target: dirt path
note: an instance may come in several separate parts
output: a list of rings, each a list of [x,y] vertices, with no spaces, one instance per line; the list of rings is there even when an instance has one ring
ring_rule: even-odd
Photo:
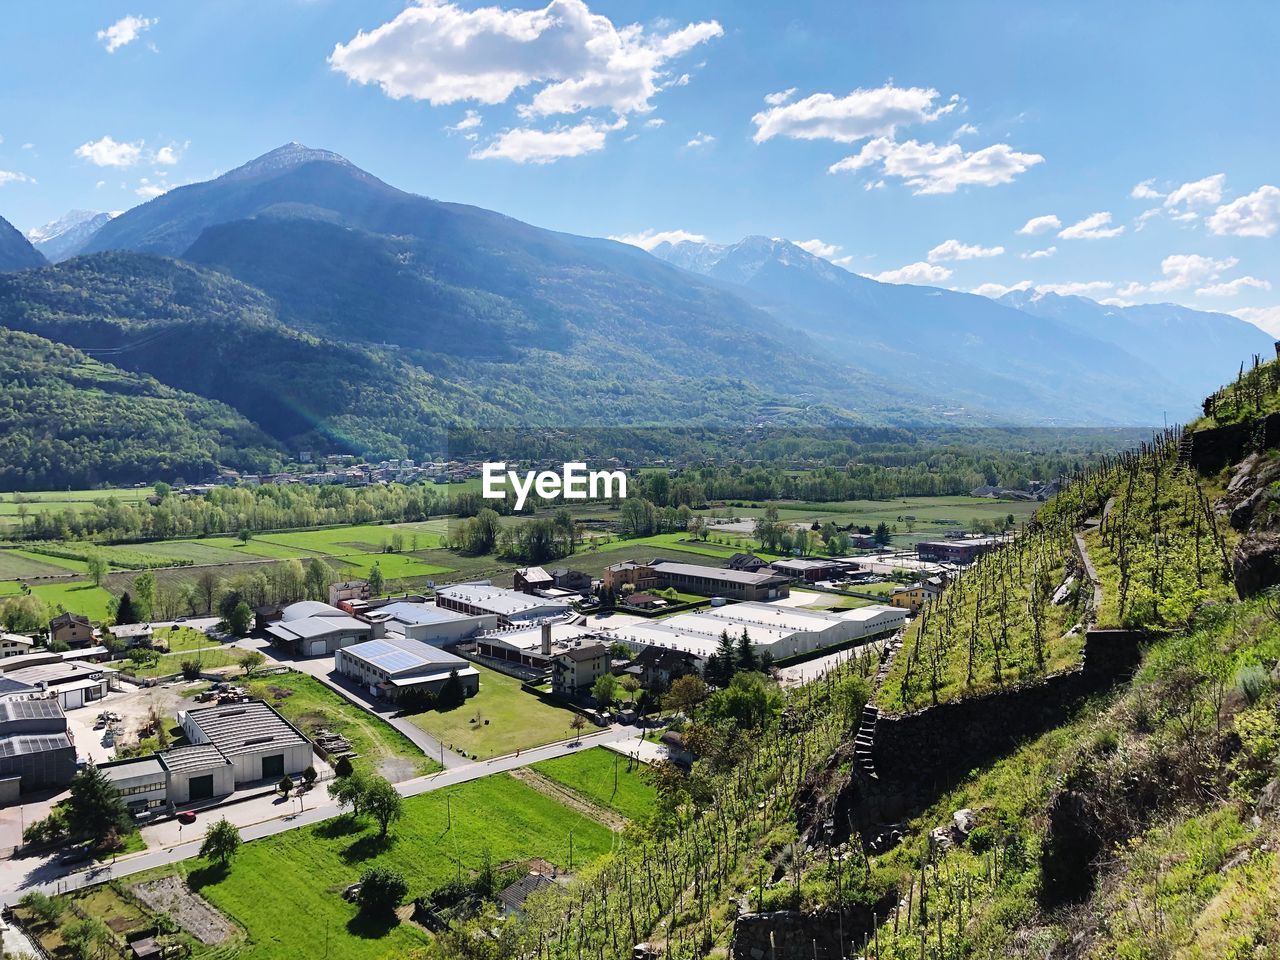
[[[559,783],[527,767],[511,770],[511,775],[525,784],[564,805],[582,814],[603,824],[615,832],[621,832],[627,826],[627,820],[617,812],[601,806]]]

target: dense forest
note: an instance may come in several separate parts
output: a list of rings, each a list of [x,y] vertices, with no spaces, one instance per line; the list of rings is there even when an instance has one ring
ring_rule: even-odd
[[[42,489],[58,485],[84,487],[132,482],[139,477],[185,477],[193,480],[208,477],[219,464],[263,470],[281,462],[281,453],[270,438],[225,405],[166,387],[147,376],[128,373],[99,362],[74,349],[34,336],[0,328],[0,459],[0,487],[11,489]]]

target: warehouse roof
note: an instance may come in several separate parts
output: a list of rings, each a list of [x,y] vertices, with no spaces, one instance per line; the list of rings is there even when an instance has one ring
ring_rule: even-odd
[[[41,683],[56,685],[87,679],[99,678],[103,675],[116,673],[118,671],[95,664],[87,664],[76,661],[61,661],[25,667],[6,673],[9,678],[26,684],[35,685]]]
[[[0,737],[0,757],[5,757],[41,753],[73,747],[66,733],[50,734],[17,735],[5,737]]]
[[[406,624],[423,624],[449,622],[468,619],[467,615],[454,611],[441,608],[433,604],[417,603],[400,601],[378,608],[378,613]]]
[[[55,720],[62,719],[65,715],[57,700],[50,698],[31,700],[16,700],[0,702],[0,722],[16,720],[46,719]]]
[[[221,705],[187,711],[186,716],[223,755],[229,758],[275,747],[286,747],[310,743],[304,735],[271,707],[262,701],[249,701],[245,703]]]
[[[165,771],[160,761],[156,755],[148,756],[101,764],[98,769],[106,779],[113,783],[144,777],[157,778],[163,779]]]
[[[773,573],[753,572],[706,566],[698,564],[661,560],[656,560],[651,565],[663,573],[673,573],[681,576],[700,577],[728,583],[747,585],[758,585],[767,583],[784,582],[785,578]]]
[[[227,765],[231,762],[212,744],[192,744],[172,748],[157,755],[167,770],[177,773],[194,773]]]
[[[436,588],[437,595],[461,603],[465,603],[490,612],[507,616],[538,610],[569,610],[569,602],[559,599],[551,599],[536,597],[516,591],[485,584],[457,584]]]
[[[345,612],[329,604],[312,600],[296,602],[283,608],[281,612],[281,619],[286,622],[293,621],[314,617],[344,617],[348,616]]]
[[[468,668],[466,660],[424,642],[400,637],[389,636],[381,639],[375,639],[343,648],[342,656],[359,659],[392,676],[403,675],[425,671],[435,671]]]

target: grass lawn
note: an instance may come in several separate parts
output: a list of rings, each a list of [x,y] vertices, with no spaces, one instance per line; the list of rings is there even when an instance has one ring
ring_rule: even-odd
[[[374,563],[377,563],[385,580],[441,575],[453,572],[453,568],[427,563],[415,555],[388,553],[367,553],[342,556],[340,562],[350,567],[355,574],[362,578],[367,578]]]
[[[355,705],[313,677],[297,672],[251,680],[248,684],[250,693],[269,702],[285,716],[310,735],[323,728],[346,737],[359,755],[354,765],[381,774],[394,781],[432,773],[441,769],[438,762],[427,757],[405,736],[386,722]]]
[[[480,665],[473,664],[480,673],[480,691],[459,708],[446,712],[431,711],[411,717],[411,721],[450,748],[485,759],[567,738],[573,735],[570,723],[574,716],[572,711],[548,705],[533,695],[523,691],[518,680]],[[479,715],[479,722],[471,722]]]
[[[13,580],[28,578],[66,575],[67,568],[58,565],[53,558],[44,557],[13,549],[0,550],[0,579]],[[73,561],[63,561],[68,564]]]
[[[602,747],[596,747],[581,753],[573,754],[532,765],[534,770],[605,807],[612,809],[632,820],[642,819],[652,813],[657,792],[644,775],[645,766],[631,761],[629,770],[628,758]]]
[[[340,818],[245,844],[225,875],[195,859],[184,864],[193,887],[244,927],[250,940],[237,956],[242,960],[313,960],[324,955],[345,960],[378,960],[401,956],[426,942],[426,935],[411,925],[388,925],[359,918],[357,908],[341,899],[340,892],[374,864],[397,869],[409,880],[409,899],[424,894],[445,882],[478,869],[487,852],[494,862],[542,858],[568,868],[571,830],[575,868],[609,851],[614,835],[605,827],[503,774],[405,800],[405,818],[393,827],[387,841],[378,841],[373,824]]]
[[[34,563],[56,567],[55,575],[62,575],[68,572],[72,572],[84,574],[88,572],[88,563],[83,560],[52,556],[34,551],[22,550],[17,550],[12,552]],[[73,547],[77,545],[69,545]]]
[[[253,537],[246,543],[241,543],[237,537],[223,536],[190,541],[195,546],[213,549],[231,554],[238,560],[265,559],[283,559],[304,558],[315,555],[314,552],[297,547]]]
[[[112,665],[118,668],[130,667],[136,676],[145,677],[166,676],[182,672],[183,661],[198,660],[204,670],[239,665],[245,651],[235,647],[224,645],[193,629],[184,627],[176,631],[163,630],[156,635],[157,641],[163,641],[169,644],[171,652],[163,655],[154,663],[146,666],[135,666],[129,660],[117,661]]]
[[[22,586],[18,581],[9,580],[7,581],[0,581],[0,597],[16,596],[22,594]]]
[[[59,583],[30,585],[32,593],[53,607],[61,607],[67,611],[83,614],[94,621],[102,622],[109,618],[108,604],[112,598],[112,594],[105,589],[98,587],[87,581],[68,581]]]
[[[291,547],[317,554],[340,556],[355,553],[379,553],[395,533],[403,535],[406,550],[411,549],[414,535],[418,536],[418,549],[425,549],[439,545],[439,537],[431,533],[407,529],[401,530],[389,525],[365,524],[305,531],[256,535],[254,541]]]

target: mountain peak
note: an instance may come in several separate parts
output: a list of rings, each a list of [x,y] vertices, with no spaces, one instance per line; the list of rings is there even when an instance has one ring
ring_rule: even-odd
[[[308,147],[295,141],[290,141],[224,174],[220,179],[240,179],[287,170],[309,163],[320,162],[337,164],[354,170],[359,169],[343,156],[333,151]]]

